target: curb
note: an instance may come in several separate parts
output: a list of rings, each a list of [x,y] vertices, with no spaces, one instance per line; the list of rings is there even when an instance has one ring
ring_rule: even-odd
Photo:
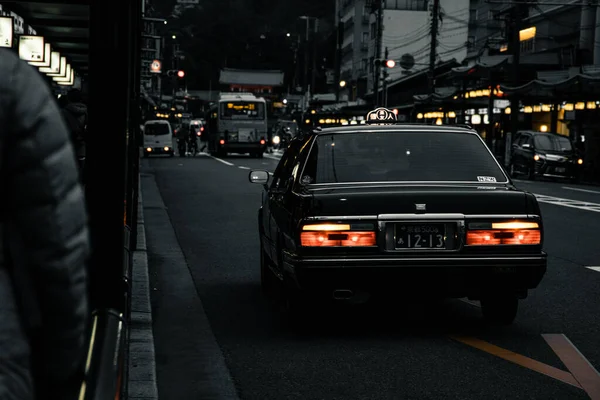
[[[155,353],[149,279],[148,264],[141,184],[141,179],[138,194],[138,205],[137,250],[133,253],[131,314],[129,340],[128,381],[127,398],[132,399],[158,400]]]

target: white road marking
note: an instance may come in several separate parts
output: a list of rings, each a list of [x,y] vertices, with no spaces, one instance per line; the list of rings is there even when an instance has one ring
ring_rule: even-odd
[[[586,192],[589,193],[600,194],[600,191],[585,189],[576,188],[566,187],[564,186],[561,188],[574,191]]]
[[[561,206],[574,208],[588,211],[599,212],[600,214],[600,203],[585,202],[581,201],[550,196],[535,194],[536,197],[539,202]]]
[[[208,155],[209,157],[222,163],[229,166],[234,166],[234,164],[221,159],[213,156],[212,155]]]
[[[591,270],[595,270],[594,271],[600,272],[600,266],[587,266],[585,267]]]
[[[280,160],[281,159],[281,155],[277,156],[276,156],[272,154],[265,153],[264,156],[266,158],[277,160]]]
[[[248,167],[242,166],[238,166],[239,169],[250,170],[250,168]]]

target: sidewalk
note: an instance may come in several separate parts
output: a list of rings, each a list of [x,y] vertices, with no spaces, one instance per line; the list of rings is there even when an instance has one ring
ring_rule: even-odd
[[[157,400],[158,396],[156,372],[156,363],[149,284],[148,263],[141,184],[140,184],[138,206],[138,221],[137,250],[133,253],[132,280],[132,303],[129,339],[129,357],[127,390],[129,399]]]

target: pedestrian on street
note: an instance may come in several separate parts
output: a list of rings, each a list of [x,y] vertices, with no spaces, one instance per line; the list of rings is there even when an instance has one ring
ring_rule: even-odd
[[[73,147],[56,101],[42,77],[37,70],[20,60],[12,50],[0,49],[0,170],[2,208],[0,208],[0,284],[0,400],[77,399],[83,378],[86,355],[86,340],[89,317],[86,262],[89,254],[89,239],[86,212],[82,188],[79,182]]]

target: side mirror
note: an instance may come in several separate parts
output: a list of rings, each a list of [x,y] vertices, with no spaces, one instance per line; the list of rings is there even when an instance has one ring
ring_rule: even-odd
[[[269,174],[267,171],[261,170],[252,170],[249,174],[249,181],[252,183],[266,185],[269,180]]]

